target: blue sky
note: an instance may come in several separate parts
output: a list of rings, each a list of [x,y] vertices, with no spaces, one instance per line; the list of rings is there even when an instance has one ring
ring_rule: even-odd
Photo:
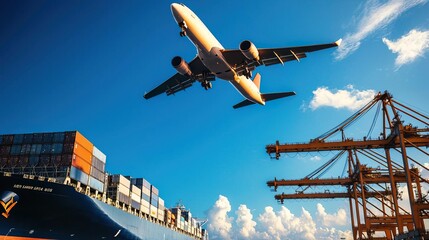
[[[214,204],[224,196],[231,207],[230,216],[236,219],[235,213],[241,204],[245,204],[255,219],[271,205],[276,212],[281,208],[264,182],[275,178],[301,178],[322,164],[324,160],[315,161],[312,155],[271,160],[265,152],[265,146],[279,140],[283,142],[304,142],[327,131],[353,113],[361,101],[366,101],[371,93],[387,90],[397,99],[427,113],[429,26],[429,6],[426,0],[404,1],[249,1],[245,3],[232,1],[189,1],[184,3],[193,10],[226,48],[237,48],[241,41],[249,39],[259,48],[329,43],[343,37],[344,47],[311,53],[300,62],[289,62],[284,65],[257,68],[262,77],[261,92],[296,91],[296,96],[271,102],[264,106],[252,106],[236,110],[231,107],[243,99],[229,83],[219,80],[213,82],[213,89],[206,91],[197,84],[183,92],[168,97],[164,95],[148,100],[142,99],[144,93],[176,73],[169,63],[176,54],[190,60],[196,55],[195,48],[188,39],[179,37],[179,29],[171,14],[169,1],[42,1],[0,1],[0,105],[2,114],[0,120],[0,134],[74,130],[78,130],[107,155],[107,168],[109,172],[146,178],[158,188],[168,207],[180,200],[198,217],[209,218]],[[315,218],[316,204],[321,202],[329,214],[336,214],[339,208],[345,209],[348,215],[348,202],[344,200],[315,201],[288,201],[284,206],[297,216],[301,216],[302,206]],[[348,223],[337,227],[343,231],[351,229]],[[367,134],[356,130],[350,133],[359,137]]]

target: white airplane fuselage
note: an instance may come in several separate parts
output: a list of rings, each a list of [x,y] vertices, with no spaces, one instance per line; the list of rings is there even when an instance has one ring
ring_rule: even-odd
[[[237,75],[233,68],[228,63],[225,59],[222,53],[223,47],[194,12],[182,4],[174,3],[171,6],[171,10],[174,17],[178,24],[185,24],[186,35],[189,39],[196,47],[198,56],[204,65],[217,77],[228,81],[247,99],[255,103],[265,105],[265,103],[261,96],[259,88],[255,85],[251,79],[243,75]]]

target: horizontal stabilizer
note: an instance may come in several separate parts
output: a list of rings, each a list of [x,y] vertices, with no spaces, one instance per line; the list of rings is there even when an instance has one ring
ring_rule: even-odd
[[[261,94],[261,96],[265,103],[266,102],[271,101],[277,99],[292,96],[297,94],[294,92],[281,92],[279,93],[273,93]],[[235,109],[243,107],[250,105],[255,104],[255,103],[247,99],[233,106],[234,110]]]
[[[282,92],[280,93],[275,93],[261,94],[263,100],[266,102],[281,98],[296,95],[296,93],[294,92]]]
[[[246,99],[246,100],[243,101],[233,106],[234,110],[235,109],[243,107],[250,105],[255,104],[255,103],[251,101]]]

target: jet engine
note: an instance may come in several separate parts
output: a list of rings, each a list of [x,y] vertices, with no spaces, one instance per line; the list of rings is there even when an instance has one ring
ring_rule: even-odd
[[[177,56],[173,58],[171,62],[172,66],[181,74],[187,76],[191,76],[192,74],[192,72],[188,64],[184,59],[179,56]]]
[[[248,40],[244,40],[246,41],[241,42],[239,46],[239,48],[242,53],[246,58],[250,60],[254,60],[259,61],[259,53],[257,49],[253,43]]]

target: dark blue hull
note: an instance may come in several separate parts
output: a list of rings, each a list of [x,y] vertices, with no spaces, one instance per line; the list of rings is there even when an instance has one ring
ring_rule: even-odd
[[[8,236],[25,237],[37,239],[142,239],[152,240],[159,239],[183,240],[195,239],[188,235],[180,233],[162,225],[152,222],[75,191],[73,187],[61,184],[24,178],[20,176],[5,176],[1,173],[0,178],[0,198],[0,236]],[[13,200],[10,196],[14,196]]]

